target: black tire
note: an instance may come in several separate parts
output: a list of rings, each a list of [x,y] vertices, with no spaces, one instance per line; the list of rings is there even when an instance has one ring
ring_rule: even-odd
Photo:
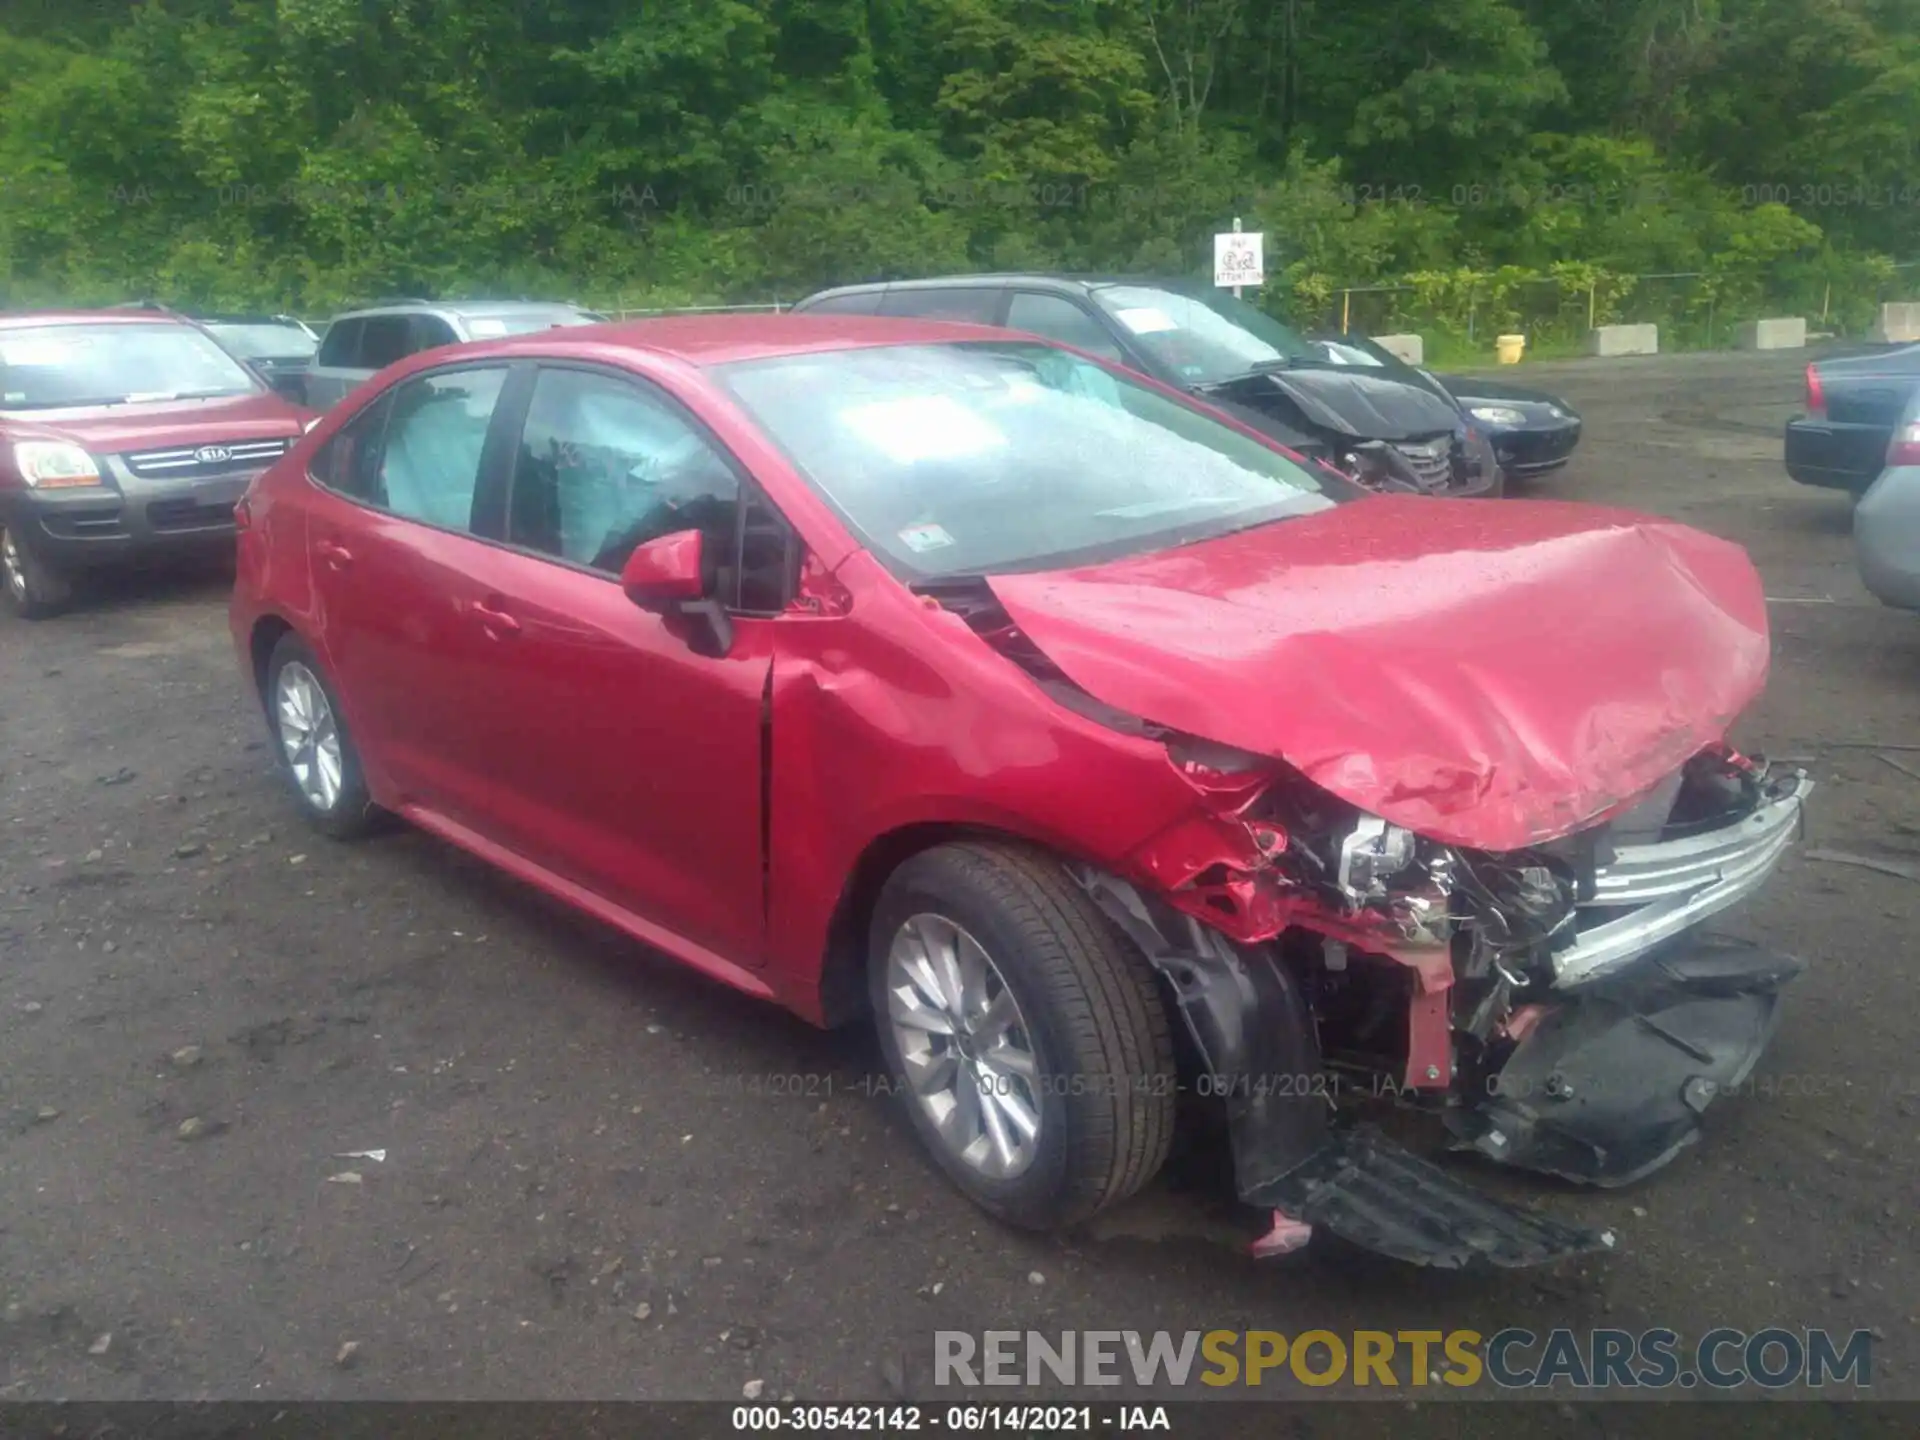
[[[341,712],[334,687],[312,651],[297,635],[289,632],[273,647],[266,669],[263,697],[277,764],[307,821],[324,834],[339,840],[355,839],[380,829],[387,817],[370,799],[358,753]],[[341,763],[340,787],[330,807],[321,807],[298,781],[284,738],[278,700],[283,673],[292,665],[303,666],[325,697],[339,742]]]
[[[1007,844],[966,842],[943,845],[911,857],[890,877],[875,908],[869,939],[870,990],[883,1054],[916,1131],[949,1177],[982,1208],[1011,1224],[1040,1231],[1070,1226],[1136,1192],[1154,1176],[1168,1155],[1175,1124],[1176,1072],[1167,1011],[1149,963],[1121,937],[1054,858],[1039,850]],[[889,1017],[886,958],[893,938],[909,917],[927,912],[944,917],[981,943],[1021,1010],[1037,1064],[1040,1125],[1035,1156],[1026,1170],[1006,1180],[986,1177],[949,1148],[905,1080],[906,1066]]]
[[[57,615],[71,603],[73,596],[72,580],[36,550],[23,531],[0,525],[0,591],[15,614],[26,620],[38,620]]]

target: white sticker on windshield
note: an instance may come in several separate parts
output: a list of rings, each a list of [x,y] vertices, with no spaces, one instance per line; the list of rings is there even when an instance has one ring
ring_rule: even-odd
[[[953,537],[938,524],[926,523],[909,527],[898,532],[898,538],[910,549],[917,553],[922,553],[954,544]]]
[[[467,324],[472,337],[476,339],[500,337],[508,333],[505,321],[492,318],[475,318]]]
[[[1143,335],[1179,329],[1177,322],[1163,310],[1152,307],[1121,309],[1117,317],[1134,334]]]
[[[963,404],[944,396],[919,396],[868,404],[844,411],[840,419],[870,445],[878,449],[896,463],[910,464],[929,459],[960,457],[1006,446],[1005,437],[997,428]]]

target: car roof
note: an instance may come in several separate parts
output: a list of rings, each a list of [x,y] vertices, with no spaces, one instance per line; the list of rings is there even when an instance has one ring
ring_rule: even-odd
[[[48,325],[77,325],[93,323],[167,324],[178,325],[191,323],[183,317],[169,312],[137,309],[51,309],[53,310],[0,312],[0,327],[13,328]]]
[[[462,349],[474,353],[508,354],[578,350],[624,349],[649,352],[703,368],[750,360],[886,346],[988,340],[1046,343],[1023,333],[978,324],[860,316],[756,313],[678,316],[607,322],[481,342]]]
[[[285,314],[198,314],[191,317],[202,323],[211,324],[299,326],[303,323],[296,318]]]
[[[962,274],[851,284],[820,291],[807,299],[892,290],[941,289],[1018,285],[1076,293],[1117,285],[1137,285],[1176,290],[1191,288],[1201,283],[1188,278],[1124,273],[1014,272],[995,272],[980,274]]]
[[[340,320],[387,314],[429,313],[471,318],[510,316],[518,314],[564,311],[585,312],[588,308],[569,301],[520,301],[512,300],[490,301],[479,300],[455,301],[404,300],[378,304],[342,312],[334,318]]]

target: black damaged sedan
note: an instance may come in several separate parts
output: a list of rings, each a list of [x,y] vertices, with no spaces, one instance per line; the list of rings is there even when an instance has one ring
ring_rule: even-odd
[[[1376,347],[1363,348],[1301,334],[1223,289],[1188,281],[1153,278],[996,274],[852,285],[818,293],[793,306],[794,312],[891,316],[993,325],[1053,339],[1201,397],[1297,452],[1337,468],[1369,488],[1447,496],[1493,497],[1503,493],[1504,477],[1484,430],[1439,385]]]

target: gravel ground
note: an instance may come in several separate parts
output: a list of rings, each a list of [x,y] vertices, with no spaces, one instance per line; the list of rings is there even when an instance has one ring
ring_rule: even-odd
[[[1320,1245],[1268,1267],[1250,1263],[1206,1156],[1181,1158],[1153,1190],[1068,1243],[1002,1232],[947,1189],[868,1077],[874,1052],[698,980],[412,832],[345,847],[306,832],[279,787],[229,652],[219,577],[184,574],[117,583],[81,612],[38,627],[0,620],[0,1390],[5,1398],[738,1398],[756,1380],[765,1399],[929,1396],[935,1328],[1576,1328],[1875,1327],[1877,1395],[1917,1398],[1916,1175],[1912,881],[1795,857],[1731,928],[1813,959],[1750,1093],[1723,1103],[1698,1148],[1642,1187],[1605,1194],[1520,1185],[1560,1215],[1617,1228],[1623,1252],[1547,1274],[1432,1276]],[[1795,407],[1803,356],[1733,356],[1542,364],[1524,370],[1583,410],[1589,434],[1573,466],[1533,491],[1666,513],[1748,545],[1774,598],[1775,677],[1735,739],[1769,753],[1807,757],[1818,781],[1808,843],[1895,857],[1920,855],[1920,750],[1920,720],[1920,620],[1876,608],[1854,577],[1846,499],[1793,486],[1780,469],[1779,424]]]

